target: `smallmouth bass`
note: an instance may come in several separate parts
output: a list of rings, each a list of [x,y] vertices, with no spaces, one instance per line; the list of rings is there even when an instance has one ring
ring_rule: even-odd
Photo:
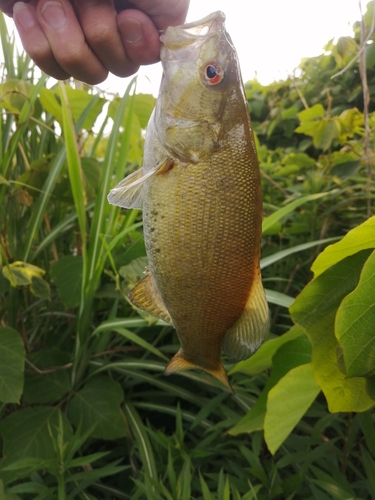
[[[146,131],[143,167],[125,178],[108,196],[109,202],[127,208],[139,208],[143,210],[144,235],[149,265],[145,276],[128,295],[134,305],[172,324],[179,337],[181,348],[168,364],[164,372],[168,374],[191,368],[200,368],[210,373],[231,389],[221,358],[222,347],[228,356],[237,360],[246,359],[261,345],[268,328],[268,309],[259,269],[262,212],[260,173],[248,109],[236,52],[224,25],[225,16],[220,10],[199,21],[167,29],[161,36],[161,56],[163,76],[157,101]]]

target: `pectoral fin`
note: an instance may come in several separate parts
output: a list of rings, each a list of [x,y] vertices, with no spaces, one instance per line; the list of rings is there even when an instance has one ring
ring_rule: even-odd
[[[217,369],[210,369],[199,366],[190,361],[185,358],[181,348],[174,357],[170,361],[167,365],[165,369],[164,374],[168,376],[170,374],[185,370],[192,369],[202,369],[213,376],[217,379],[223,384],[233,393],[233,390],[228,379],[226,372],[222,364],[220,362],[220,367]]]
[[[173,167],[174,162],[174,158],[166,158],[163,162],[157,165],[146,173],[145,174],[143,168],[141,168],[126,177],[113,189],[109,193],[107,198],[110,204],[111,204],[125,208],[132,208],[141,209],[142,207],[144,182],[155,174],[165,172],[169,170]]]
[[[224,351],[229,357],[239,361],[250,357],[260,346],[264,339],[269,327],[269,313],[267,301],[259,273],[251,289],[248,300],[242,314],[224,336],[223,347]]]
[[[156,286],[153,279],[152,274],[148,274],[147,276],[137,283],[130,293],[129,296],[130,301],[137,307],[167,322],[172,324],[172,320]]]

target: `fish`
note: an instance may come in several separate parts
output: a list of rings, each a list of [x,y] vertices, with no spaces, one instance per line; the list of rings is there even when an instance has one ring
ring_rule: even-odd
[[[260,273],[260,259],[262,204],[260,173],[255,143],[236,50],[226,29],[224,12],[217,11],[198,21],[166,29],[160,36],[163,74],[155,106],[146,129],[143,166],[126,177],[108,195],[109,202],[120,207],[142,209],[145,246],[148,260],[145,276],[130,292],[129,299],[137,307],[173,325],[177,333],[181,347],[164,369],[166,375],[192,368],[200,368],[214,376],[231,391],[231,386],[221,358],[222,348],[229,357],[238,361],[250,357],[263,342],[269,326],[269,311]]]

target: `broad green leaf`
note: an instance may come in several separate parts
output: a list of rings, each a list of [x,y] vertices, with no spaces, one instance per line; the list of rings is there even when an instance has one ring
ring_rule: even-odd
[[[62,118],[61,103],[58,99],[58,96],[55,90],[51,90],[46,88],[42,88],[40,92],[40,100],[43,107],[46,111],[56,118],[56,119],[62,125]]]
[[[128,293],[137,283],[140,279],[144,277],[145,268],[146,268],[148,261],[147,257],[143,256],[132,260],[129,264],[121,267],[118,272],[120,276],[124,278],[123,292]]]
[[[27,358],[37,369],[28,368],[28,375],[25,380],[24,395],[25,400],[30,403],[51,403],[65,396],[71,390],[71,385],[69,364],[71,360],[71,356],[68,352],[63,352],[55,346],[51,349],[32,353]],[[37,373],[36,369],[40,371],[42,373]]]
[[[28,263],[26,262],[16,261],[6,266],[3,267],[3,275],[10,281],[11,285],[15,287],[18,286],[31,285],[33,277],[41,278],[45,274],[44,270],[34,265]]]
[[[315,279],[327,269],[348,256],[352,255],[362,250],[370,248],[375,248],[375,216],[373,216],[359,226],[351,230],[343,237],[341,241],[327,247],[317,258],[311,266]]]
[[[347,379],[340,369],[337,363],[337,351],[338,343],[334,333],[334,326],[337,310],[343,298],[357,286],[362,267],[369,255],[369,251],[362,251],[339,262],[309,283],[297,298],[290,309],[293,321],[304,329],[312,344],[312,367],[314,376],[325,395],[331,412],[348,411],[365,411],[375,403],[366,395],[365,378],[357,378]]]
[[[92,435],[100,439],[116,439],[126,435],[126,426],[124,417],[121,411],[120,406],[124,397],[122,389],[119,383],[105,376],[98,376],[89,380],[85,386],[73,396],[69,405],[69,415],[73,423],[77,426],[81,421],[83,428],[94,427]]]
[[[283,120],[294,118],[298,113],[298,107],[294,105],[288,108],[281,111],[281,116]]]
[[[38,276],[33,276],[31,281],[30,290],[35,296],[42,299],[49,300],[51,299],[51,292],[49,283],[42,278]]]
[[[24,344],[18,332],[10,327],[0,327],[0,401],[4,403],[19,403],[23,388],[24,380],[24,372],[25,350]]]
[[[375,250],[365,263],[361,275],[359,283],[355,290],[345,297],[340,306],[336,316],[335,331],[336,337],[343,351],[346,373],[348,377],[368,376],[375,373]]]
[[[371,399],[375,400],[375,376],[371,376],[366,378],[366,392]]]
[[[144,94],[140,93],[139,95],[138,93],[131,97],[131,99],[134,99],[134,113],[138,118],[141,126],[144,130],[146,128],[152,112],[154,108],[156,100],[154,96],[150,94]]]
[[[337,123],[340,130],[339,140],[343,143],[349,139],[354,137],[355,134],[362,135],[364,134],[364,115],[356,107],[351,109],[347,109],[342,112],[339,117],[334,117]]]
[[[137,117],[139,121],[140,126],[144,129],[146,129],[149,119],[154,108],[156,99],[153,95],[149,94],[136,94],[129,97],[128,101],[129,107],[133,104],[133,112]],[[120,98],[116,98],[111,101],[109,108],[109,115],[114,119],[116,113],[118,109],[120,104]],[[127,112],[125,112],[122,123],[125,127],[127,116]]]
[[[83,270],[83,260],[81,256],[68,256],[63,257],[51,265],[51,276],[57,287],[60,298],[66,308],[70,309],[78,306],[80,302]]]
[[[0,85],[0,105],[5,109],[11,112],[19,114],[22,109],[24,105],[27,101],[32,90],[34,86],[26,81],[19,79],[9,79]]]
[[[358,169],[360,165],[360,160],[350,160],[352,161],[341,162],[343,163],[338,163],[334,166],[331,168],[330,173],[331,175],[336,176],[343,178],[351,176],[354,176]]]
[[[335,119],[326,119],[319,121],[312,121],[302,122],[300,126],[296,128],[295,132],[304,134],[312,137],[314,146],[321,149],[325,150],[330,147],[333,140],[339,137],[340,130],[338,121]]]
[[[281,378],[285,376],[290,370],[300,365],[310,362],[311,356],[311,346],[305,334],[280,345],[272,359],[272,371],[260,396],[255,404],[250,410],[229,432],[229,434],[236,435],[247,432],[251,432],[262,429],[266,412],[267,397],[269,392]]]
[[[85,119],[83,123],[81,128],[88,130],[91,130],[101,112],[106,100],[98,95],[94,95],[90,94],[85,90],[75,89],[69,86],[65,86],[73,119],[75,123],[77,122],[86,109],[94,99],[95,103],[88,116]]]
[[[315,160],[305,153],[291,152],[293,153],[290,153],[284,158],[282,163],[286,165],[296,165],[301,168],[313,168],[317,165]]]
[[[339,125],[338,121],[334,119],[329,119],[331,120],[324,121],[324,126],[321,131],[321,133],[318,137],[313,136],[313,140],[315,147],[325,150],[329,149],[333,141],[338,138],[340,131]]]
[[[315,105],[298,113],[298,117],[301,122],[310,121],[315,120],[319,118],[323,118],[323,117],[325,113],[324,107],[320,104],[315,104]]]
[[[106,100],[97,96],[90,95],[86,90],[75,89],[66,85],[66,91],[74,122],[76,122],[93,99],[95,99],[96,103],[84,121],[82,128],[88,130],[92,128],[96,120],[101,112]],[[58,92],[57,88],[49,90],[50,89],[42,88],[40,94],[40,101],[46,111],[55,117],[61,126],[63,122],[63,114],[61,106],[61,98]]]
[[[305,413],[320,392],[320,388],[313,375],[310,362],[296,367],[289,371],[269,392],[267,402],[267,409],[264,424],[264,430],[265,440],[270,451],[273,455],[289,435]]]
[[[263,371],[271,367],[272,365],[272,359],[277,350],[284,344],[304,334],[303,329],[297,326],[293,326],[288,332],[276,338],[266,341],[251,357],[246,360],[238,362],[229,372],[229,375],[241,371],[250,375],[254,375]]]
[[[262,227],[262,232],[266,232],[270,228],[278,221],[283,217],[287,215],[292,212],[301,205],[307,202],[316,200],[320,198],[328,195],[330,193],[315,193],[317,194],[308,195],[297,199],[285,206],[279,209],[274,213],[263,220]]]
[[[59,424],[59,419],[62,418],[64,429],[64,435],[65,441],[71,439],[72,435],[72,431],[69,423],[66,417],[62,414],[58,408],[39,406],[40,407],[27,408],[14,412],[5,418],[0,424],[0,433],[3,437],[3,452],[6,459],[4,466],[22,458],[32,458],[47,459],[54,458],[56,454],[51,437],[50,432],[56,437]]]

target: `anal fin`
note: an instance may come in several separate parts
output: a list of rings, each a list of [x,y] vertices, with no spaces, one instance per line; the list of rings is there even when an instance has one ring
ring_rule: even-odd
[[[139,281],[131,291],[129,295],[130,301],[137,307],[167,322],[172,324],[172,320],[168,311],[153,280],[152,274],[147,274],[146,277]]]
[[[222,364],[220,362],[220,367],[216,369],[211,369],[207,368],[197,365],[190,361],[185,358],[181,348],[174,357],[170,361],[167,365],[163,374],[168,375],[178,372],[190,369],[201,369],[212,375],[224,385],[232,392],[234,391],[231,386],[226,372]]]
[[[261,346],[269,327],[269,310],[260,274],[259,272],[253,284],[245,307],[241,315],[234,324],[227,332],[224,337],[223,346],[224,351],[229,357],[239,361],[249,357]]]

